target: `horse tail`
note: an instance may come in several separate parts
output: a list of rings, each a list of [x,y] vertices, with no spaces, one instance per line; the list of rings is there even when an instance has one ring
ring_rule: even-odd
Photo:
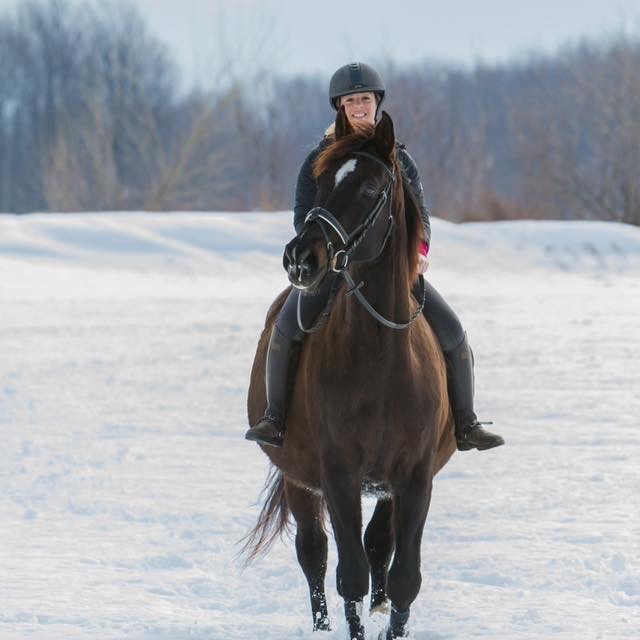
[[[244,544],[240,552],[240,556],[245,558],[244,565],[248,564],[267,551],[277,537],[290,528],[290,509],[286,498],[284,474],[274,466],[265,483],[263,493],[265,500],[257,521],[255,525],[243,538]]]

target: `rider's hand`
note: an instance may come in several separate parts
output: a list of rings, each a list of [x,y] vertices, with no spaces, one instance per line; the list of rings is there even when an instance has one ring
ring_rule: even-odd
[[[417,275],[423,275],[427,270],[429,266],[429,260],[427,256],[420,253],[418,257]]]

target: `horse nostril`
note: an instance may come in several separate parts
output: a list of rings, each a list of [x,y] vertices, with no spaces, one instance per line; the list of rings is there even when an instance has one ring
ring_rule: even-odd
[[[290,272],[296,268],[295,265],[296,261],[297,247],[298,238],[294,237],[286,246],[283,256],[283,266],[286,271]]]
[[[312,252],[307,248],[300,256],[298,262],[299,267],[301,274],[309,274],[314,272],[317,268],[317,262]]]

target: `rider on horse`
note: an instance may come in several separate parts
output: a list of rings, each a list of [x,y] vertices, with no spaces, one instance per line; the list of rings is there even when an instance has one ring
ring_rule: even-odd
[[[245,437],[265,445],[280,447],[283,443],[285,418],[290,394],[295,378],[301,344],[307,332],[303,328],[312,325],[335,294],[341,282],[338,278],[328,275],[316,294],[302,294],[295,287],[291,290],[277,318],[269,342],[266,371],[267,408],[261,420],[247,431]],[[503,438],[486,430],[478,420],[473,407],[474,377],[472,352],[458,317],[433,286],[425,282],[427,304],[422,308],[427,321],[435,332],[446,359],[449,396],[453,412],[458,450],[480,449],[484,450],[505,444]],[[375,123],[379,108],[385,96],[385,87],[381,76],[370,65],[355,63],[338,68],[330,81],[330,102],[334,109],[344,108],[349,122],[356,127],[361,122]],[[294,224],[297,234],[301,229],[307,214],[314,205],[317,187],[313,171],[314,162],[322,150],[333,143],[334,137],[330,127],[321,142],[309,153],[300,170],[297,182],[294,211]],[[428,265],[427,256],[431,239],[429,216],[416,164],[402,144],[397,146],[398,159],[421,207],[425,239],[420,256],[419,271],[424,274]]]

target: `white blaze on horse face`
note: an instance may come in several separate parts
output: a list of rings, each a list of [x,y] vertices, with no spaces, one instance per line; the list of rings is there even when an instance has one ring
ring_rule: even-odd
[[[335,188],[350,172],[354,171],[357,163],[357,159],[351,159],[346,161],[344,165],[336,172],[335,179]]]

